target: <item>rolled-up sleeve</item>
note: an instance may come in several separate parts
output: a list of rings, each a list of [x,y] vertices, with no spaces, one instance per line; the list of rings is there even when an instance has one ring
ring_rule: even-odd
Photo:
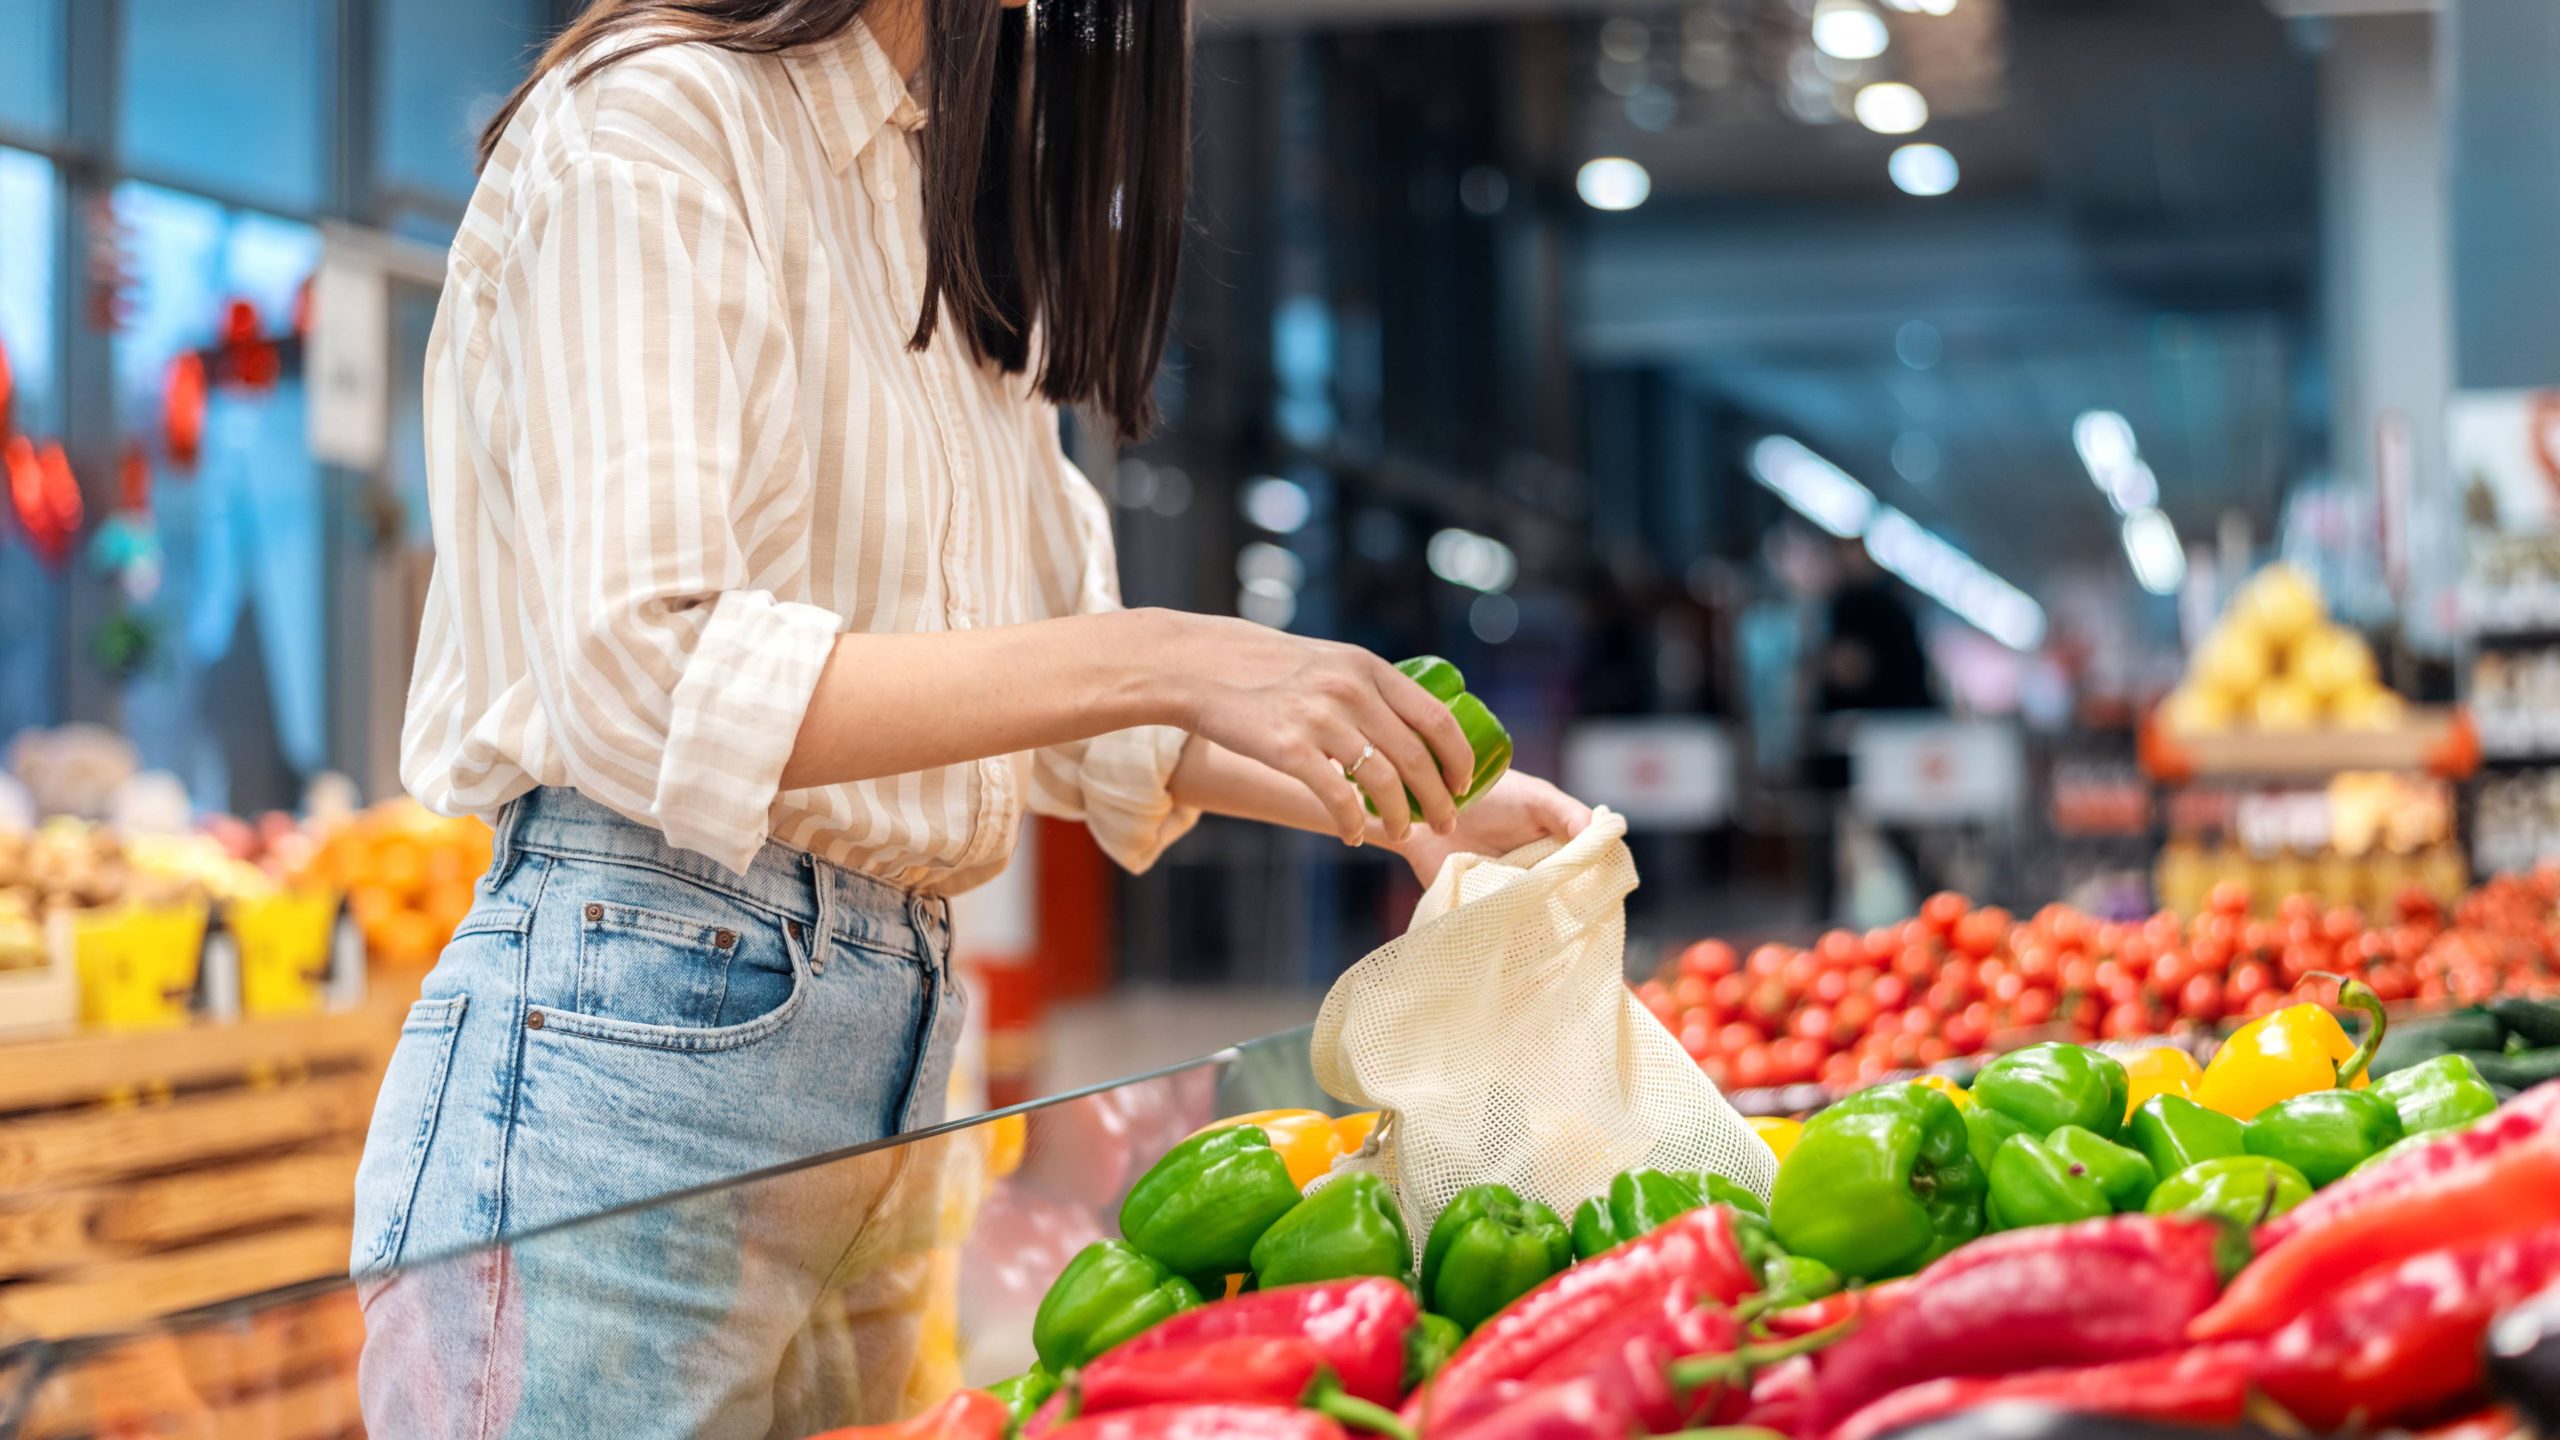
[[[511,476],[526,668],[564,769],[582,794],[661,829],[671,842],[743,871],[764,841],[784,765],[842,621],[828,609],[778,598],[770,588],[801,569],[789,478],[805,463],[797,437],[789,349],[759,257],[727,196],[691,177],[645,162],[590,154],[530,195],[503,261],[482,383],[505,386],[516,407],[508,427],[491,433]]]
[[[1090,740],[1050,747],[1034,752],[1028,802],[1035,813],[1083,821],[1105,853],[1129,872],[1142,872],[1199,820],[1199,810],[1175,804],[1168,785],[1189,736],[1177,727],[1148,726],[1108,733]],[[1033,421],[1045,428],[1033,453],[1046,456],[1058,480],[1033,506],[1035,564],[1051,615],[1102,613],[1120,608],[1116,557],[1105,507],[1094,487],[1064,455],[1057,441],[1054,412],[1040,405]]]

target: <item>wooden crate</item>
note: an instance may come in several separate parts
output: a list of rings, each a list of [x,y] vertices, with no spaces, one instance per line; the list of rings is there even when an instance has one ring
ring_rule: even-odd
[[[37,1387],[13,1434],[28,1440],[142,1440],[148,1436],[194,1440],[329,1440],[362,1436],[355,1377],[364,1331],[354,1292],[342,1288],[233,1317],[217,1317],[164,1334],[152,1334],[66,1355]]]
[[[349,1251],[353,1177],[376,1086],[405,1012],[405,997],[386,997],[354,1012],[193,1026],[157,1033],[101,1034],[0,1044],[0,1337],[57,1337],[127,1328],[166,1314],[344,1272]]]

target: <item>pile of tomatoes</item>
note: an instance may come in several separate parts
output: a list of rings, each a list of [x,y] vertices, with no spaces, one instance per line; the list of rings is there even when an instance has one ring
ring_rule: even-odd
[[[2297,894],[2261,910],[2245,886],[2224,883],[2192,920],[2164,911],[2138,921],[2101,921],[2069,906],[2049,905],[2024,921],[1951,892],[1933,895],[1912,919],[1860,933],[1831,930],[1808,949],[1770,942],[1743,954],[1719,939],[1693,943],[1637,992],[1719,1085],[1742,1088],[1815,1082],[1845,1090],[1881,1076],[1979,1052],[2021,1032],[2082,1042],[2208,1030],[2277,1009],[2316,971],[2362,978],[2388,1002],[2459,1003],[2560,989],[2560,866],[2492,878],[2447,909],[2419,891],[2403,895],[2386,921]]]

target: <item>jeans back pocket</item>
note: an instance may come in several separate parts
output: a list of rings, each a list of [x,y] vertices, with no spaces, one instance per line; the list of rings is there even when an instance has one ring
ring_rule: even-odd
[[[358,1275],[397,1263],[419,1183],[436,1131],[468,996],[418,1000],[411,1007],[381,1084],[356,1181],[357,1243],[351,1266]]]

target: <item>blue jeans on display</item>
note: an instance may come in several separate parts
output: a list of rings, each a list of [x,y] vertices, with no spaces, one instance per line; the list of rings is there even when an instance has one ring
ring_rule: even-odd
[[[382,1085],[357,1182],[352,1266],[363,1285],[368,1334],[360,1374],[366,1422],[374,1437],[789,1436],[894,1411],[895,1396],[854,1393],[913,1343],[911,1306],[866,1307],[865,1288],[896,1290],[928,1247],[940,1176],[936,1146],[905,1146],[543,1232],[542,1228],[933,1124],[942,1116],[963,996],[950,977],[947,907],[771,843],[741,876],[567,790],[536,790],[501,814],[490,871],[408,1017]]]

